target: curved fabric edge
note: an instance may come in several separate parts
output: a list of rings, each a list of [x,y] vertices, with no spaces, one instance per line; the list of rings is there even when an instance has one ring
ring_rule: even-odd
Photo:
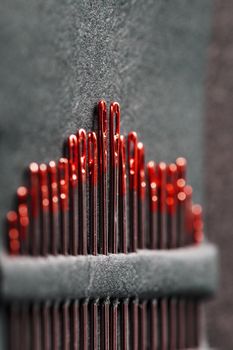
[[[170,250],[151,251],[147,250],[141,250],[136,253],[124,254],[113,254],[106,256],[54,256],[32,258],[30,257],[14,257],[2,256],[0,261],[1,271],[1,298],[9,300],[35,300],[101,298],[107,297],[118,298],[123,298],[136,296],[140,298],[154,298],[172,295],[189,295],[203,298],[210,297],[215,293],[218,282],[218,256],[217,249],[211,244],[205,243],[200,246]]]

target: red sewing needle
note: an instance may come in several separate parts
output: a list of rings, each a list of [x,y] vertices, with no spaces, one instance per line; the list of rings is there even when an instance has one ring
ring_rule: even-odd
[[[39,168],[40,190],[40,194],[41,216],[41,225],[42,241],[41,252],[44,256],[48,254],[50,241],[49,240],[50,236],[49,233],[49,201],[48,180],[48,169],[46,164],[41,164]]]
[[[168,240],[167,233],[167,206],[166,200],[167,195],[166,191],[167,177],[167,165],[163,162],[158,163],[158,205],[159,209],[158,232],[158,249],[167,249],[167,241]],[[163,298],[159,300],[159,304],[160,325],[161,323],[160,330],[160,342],[161,350],[167,349],[167,345],[168,341],[167,337],[168,323],[168,314],[167,305],[168,307],[167,299]]]
[[[29,252],[29,235],[28,237],[29,231],[29,223],[28,202],[28,191],[26,187],[22,186],[17,189],[18,209],[19,230],[21,245],[21,253],[24,254],[28,254]]]
[[[69,247],[69,239],[68,235],[69,231],[69,205],[68,201],[69,187],[69,178],[68,159],[64,158],[59,158],[58,168],[59,182],[60,204],[61,228],[61,253],[65,255],[69,254],[68,253]]]
[[[130,323],[130,329],[131,337],[132,349],[136,350],[140,349],[139,346],[139,302],[138,298],[134,298],[131,303],[130,307],[132,323]]]
[[[39,167],[37,163],[31,163],[29,167],[29,181],[30,185],[29,186],[30,197],[31,219],[30,230],[31,228],[31,251],[34,256],[39,254],[40,248],[40,236],[39,238],[40,232],[39,218],[40,216],[39,195]]]
[[[79,186],[79,223],[80,241],[81,245],[80,249],[80,253],[87,256],[87,207],[86,203],[87,199],[86,188],[87,177],[86,170],[86,152],[87,144],[86,146],[87,140],[86,133],[84,129],[80,129],[77,134],[78,144],[78,154]]]
[[[201,244],[203,241],[204,236],[203,233],[203,227],[202,208],[201,206],[196,204],[192,206],[193,220],[193,243],[197,244]]]
[[[91,349],[94,350],[98,350],[99,346],[99,340],[98,342],[99,334],[99,326],[98,311],[98,307],[99,307],[98,303],[99,303],[98,299],[96,300],[94,300],[91,304],[91,330],[90,328],[91,334],[90,333]]]
[[[167,175],[168,179],[166,187],[167,192],[167,196],[166,201],[168,218],[167,222],[168,240],[168,244],[167,248],[171,249],[176,247],[177,237],[177,175],[178,177],[177,170],[177,166],[172,163],[168,165],[167,171]]]
[[[145,301],[141,301],[139,308],[139,349],[141,350],[145,350],[148,348],[147,339],[147,301],[143,300]]]
[[[177,165],[172,163],[168,165],[167,171],[167,175],[168,179],[166,188],[167,190],[167,197],[166,201],[167,207],[167,215],[168,245],[168,249],[172,249],[176,248],[177,240],[177,175],[178,177],[177,170]],[[170,297],[168,300],[168,335],[168,349],[173,350],[176,348],[177,336],[177,330],[176,313],[177,307],[176,302],[176,298]]]
[[[7,213],[7,217],[8,234],[8,238],[7,236],[9,247],[9,253],[12,255],[18,255],[20,252],[20,241],[19,237],[18,220],[18,214],[14,211],[10,211]]]
[[[202,243],[204,238],[203,229],[202,207],[200,205],[194,204],[196,205],[192,205],[193,223],[193,243],[198,245]],[[192,315],[193,313],[193,347],[198,347],[199,345],[200,334],[201,330],[200,331],[201,320],[202,304],[199,299],[194,299],[193,302]]]
[[[145,165],[145,153],[144,146],[140,141],[137,145],[138,159],[138,240],[139,248],[141,249],[145,249],[146,247],[146,226],[145,228],[146,220],[146,186]]]
[[[81,325],[82,325],[81,330],[81,345],[80,349],[84,350],[88,350],[89,331],[89,325],[88,304],[88,299],[86,299],[82,302],[81,307],[81,318],[82,316]]]
[[[167,245],[167,232],[166,213],[167,209],[166,206],[166,192],[167,172],[167,167],[165,163],[161,161],[158,165],[158,201],[159,213],[160,213],[159,218],[159,222],[158,243],[158,248],[161,249],[166,249]]]
[[[100,192],[99,190],[100,197],[99,204],[100,220],[99,224],[101,232],[100,237],[101,244],[100,246],[100,250],[102,254],[106,255],[108,250],[107,223],[107,110],[105,101],[101,100],[98,104],[98,119],[99,117],[98,126],[98,130],[99,152],[99,180]]]
[[[117,350],[118,348],[118,300],[113,300],[111,304],[111,308],[110,327],[110,349],[113,350]]]
[[[158,348],[158,325],[159,327],[158,320],[158,313],[157,300],[155,299],[153,299],[150,304],[151,311],[150,314],[150,325],[149,323],[150,329],[150,336],[151,346],[151,350],[157,350]],[[172,350],[174,350],[173,348]]]
[[[121,326],[122,324],[122,344],[121,348],[122,350],[126,350],[128,349],[129,333],[129,301],[128,299],[124,299],[121,306],[122,308],[122,321]]]
[[[50,197],[49,201],[50,203],[51,223],[51,254],[56,255],[58,252],[58,244],[59,222],[59,202],[58,181],[57,166],[54,161],[50,161],[48,166],[49,178],[49,192]]]
[[[79,348],[80,342],[79,344],[80,334],[79,328],[80,318],[79,314],[80,314],[79,306],[79,302],[78,300],[74,300],[72,303],[71,312],[71,336],[72,334],[71,339],[72,349],[74,350],[78,350]],[[98,349],[93,348],[93,350],[97,350]],[[57,349],[52,349],[54,350],[58,349],[56,348]]]
[[[129,177],[129,210],[130,220],[130,251],[135,253],[137,249],[138,239],[138,212],[137,214],[138,207],[137,203],[138,195],[137,191],[138,189],[138,163],[137,142],[138,144],[137,138],[137,134],[134,132],[130,132],[128,135],[128,155]]]
[[[158,194],[157,192],[158,188],[156,180],[156,167],[155,162],[151,161],[147,164],[148,179],[149,195],[149,233],[150,237],[149,242],[149,247],[152,249],[157,249],[158,245]]]
[[[59,199],[58,176],[58,172],[57,165],[54,161],[50,161],[48,166],[49,178],[50,200],[51,226],[51,254],[57,255],[60,248],[60,240],[58,241],[60,229],[59,227],[60,223],[59,219]],[[58,306],[57,302],[53,302],[50,306],[47,302],[43,309],[44,324],[45,330],[44,329],[45,338],[45,344],[48,350],[51,342],[52,348],[53,350],[57,349],[58,345],[59,327],[59,315]]]
[[[110,323],[109,325],[110,317],[109,319],[110,313],[110,302],[108,298],[102,302],[101,305],[101,311],[100,309],[101,315],[101,330],[100,335],[101,333],[100,340],[100,349],[107,350],[109,350],[109,329]]]
[[[79,225],[78,220],[79,216],[78,193],[78,143],[77,136],[73,134],[68,137],[68,150],[69,168],[69,172],[70,204],[70,214],[71,236],[71,251],[73,255],[77,255],[79,250]]]
[[[89,193],[90,191],[89,200],[89,213],[91,213],[90,218],[90,233],[91,249],[91,253],[96,256],[98,252],[98,248],[97,225],[97,191],[98,169],[98,159],[97,138],[95,132],[89,132],[87,141],[88,143],[88,162],[89,184]]]
[[[119,151],[119,228],[120,246],[119,250],[123,253],[127,254],[127,199],[126,182],[127,178],[126,171],[126,149],[125,140],[124,136],[120,136]]]
[[[177,170],[178,170],[177,191],[177,246],[180,247],[184,245],[185,237],[185,211],[186,195],[184,191],[184,188],[186,184],[186,171],[187,163],[184,158],[181,157],[176,160]],[[185,347],[186,324],[185,315],[185,301],[181,297],[177,301],[177,326],[178,330],[177,335],[177,346],[180,350]]]
[[[119,149],[120,127],[120,107],[117,102],[113,102],[110,106],[110,123],[109,127],[110,141],[110,179],[109,204],[110,208],[109,213],[109,234],[110,232],[109,241],[109,252],[117,254],[117,231],[118,225],[117,227],[118,217],[118,187],[119,165]]]
[[[184,188],[184,193],[186,194],[185,211],[185,224],[184,222],[185,228],[185,245],[189,245],[192,244],[193,236],[193,222],[192,203],[192,196],[193,190],[191,186],[187,185]]]
[[[187,166],[187,162],[185,158],[181,157],[180,157],[176,159],[176,163],[178,172],[178,178],[184,178],[182,179],[186,180]]]

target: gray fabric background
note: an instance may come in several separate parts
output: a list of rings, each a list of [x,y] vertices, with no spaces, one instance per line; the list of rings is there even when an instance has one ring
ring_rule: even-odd
[[[61,153],[62,143],[66,137],[78,127],[93,128],[93,107],[100,98],[119,101],[122,106],[122,133],[134,128],[146,144],[148,158],[159,160],[173,160],[179,155],[187,156],[189,162],[190,182],[194,187],[196,200],[201,200],[202,186],[202,128],[203,84],[207,44],[209,36],[210,0],[182,1],[184,0],[115,1],[35,0],[2,0],[0,18],[0,45],[1,49],[0,64],[0,134],[1,184],[0,213],[1,219],[11,206],[13,196],[18,185],[22,183],[24,169],[32,161],[46,161],[57,158]]]

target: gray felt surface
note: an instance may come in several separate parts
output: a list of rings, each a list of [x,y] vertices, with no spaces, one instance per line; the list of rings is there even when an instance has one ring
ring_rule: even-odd
[[[213,296],[216,291],[218,276],[217,270],[218,262],[216,248],[208,243],[201,246],[167,251],[141,251],[129,254],[111,254],[107,256],[64,256],[41,258],[18,257],[12,258],[2,257],[0,266],[2,279],[1,286],[2,297],[7,299],[44,300],[55,299],[59,300],[91,298],[95,299],[108,297],[117,298],[125,298],[135,296],[150,299],[156,297],[183,295],[189,296],[208,297]]]
[[[127,132],[131,129],[136,129],[146,146],[148,158],[159,160],[173,160],[180,155],[187,157],[189,162],[189,179],[194,188],[194,198],[198,201],[202,201],[202,127],[203,85],[206,57],[206,48],[208,43],[211,0],[182,0],[116,1],[36,0],[10,0],[1,2],[0,23],[0,155],[1,163],[0,182],[1,186],[0,207],[0,220],[11,207],[15,190],[23,181],[24,170],[31,161],[47,161],[60,156],[64,139],[78,127],[93,128],[93,108],[100,98],[119,101],[122,106],[122,132]]]

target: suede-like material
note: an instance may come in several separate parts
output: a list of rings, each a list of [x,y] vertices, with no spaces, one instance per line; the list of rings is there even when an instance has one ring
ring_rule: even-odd
[[[1,4],[0,21],[0,156],[1,161],[0,182],[1,186],[0,207],[0,219],[2,224],[6,213],[12,207],[16,188],[24,182],[23,175],[28,164],[33,161],[42,162],[57,158],[61,155],[63,143],[67,136],[78,128],[93,129],[95,117],[92,111],[100,98],[120,101],[122,108],[121,132],[125,133],[133,129],[139,133],[140,140],[145,143],[147,159],[170,161],[181,155],[187,157],[189,164],[189,179],[194,188],[194,199],[201,202],[202,194],[202,112],[204,72],[206,57],[206,48],[208,43],[211,0],[165,0],[148,0],[111,1],[43,0],[32,1],[22,0],[9,0]]]
[[[218,279],[217,268],[217,252],[215,247],[209,244],[204,244],[199,247],[182,248],[168,251],[156,251],[142,250],[137,253],[125,254],[112,254],[108,256],[64,256],[40,258],[21,257],[17,258],[2,258],[1,265],[1,292],[3,299],[46,300],[53,299],[62,300],[66,299],[99,298],[111,297],[116,298],[124,298],[136,296],[140,298],[151,298],[167,296],[184,295],[198,296],[202,298],[211,296],[215,293]]]

